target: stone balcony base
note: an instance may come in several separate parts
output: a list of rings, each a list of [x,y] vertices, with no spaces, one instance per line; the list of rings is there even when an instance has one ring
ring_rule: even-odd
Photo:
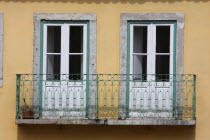
[[[16,119],[16,124],[21,125],[49,125],[47,124],[54,125],[155,125],[163,125],[168,126],[166,125],[175,126],[195,126],[196,122],[195,120],[184,120],[166,119],[127,119],[123,120],[107,119],[87,119],[83,118],[85,119]]]

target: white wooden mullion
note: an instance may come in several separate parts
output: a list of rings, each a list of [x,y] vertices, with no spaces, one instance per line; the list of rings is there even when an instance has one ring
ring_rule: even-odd
[[[131,75],[133,74],[133,39],[134,41],[133,36],[133,30],[134,26],[132,25],[130,25],[130,72],[131,76],[130,74],[130,79],[134,79],[132,78],[136,76]]]
[[[152,66],[152,62],[151,64],[152,60],[152,54],[153,50],[152,52],[153,40],[153,36],[152,32],[153,28],[152,30],[152,24],[149,24],[148,26],[147,41],[147,54],[148,52],[147,59],[147,74],[152,74],[152,70],[151,72]],[[147,75],[147,79],[151,80],[149,79],[151,79],[151,75]]]
[[[152,43],[152,49],[151,47],[152,53],[151,52],[152,56],[151,54],[152,59],[152,63],[151,61],[152,65],[151,70],[151,74],[156,74],[156,70],[155,72],[156,66],[156,54],[155,56],[156,50],[156,25],[152,24],[152,29],[153,27],[152,32],[152,39],[153,37],[152,41],[153,45]],[[153,79],[155,77],[154,75]]]
[[[84,55],[84,53],[67,53],[70,55]]]
[[[66,108],[66,92],[62,92],[63,91],[67,91],[67,82],[66,84],[67,78],[68,76],[64,74],[67,74],[67,57],[68,41],[68,26],[65,24],[64,24],[60,27],[62,28],[61,35],[61,76],[60,74],[61,78],[60,84],[61,90],[61,91],[60,95],[59,96],[59,100],[61,100],[62,104],[61,108]],[[62,99],[60,99],[60,96],[61,96]]]
[[[86,57],[87,51],[87,25],[85,25],[87,24],[83,25],[83,54],[82,52],[83,60],[83,74],[87,74],[86,69],[87,61]]]
[[[174,27],[173,23],[170,27],[170,57],[169,55],[170,59],[170,74],[173,74],[173,60],[174,56],[173,58],[174,52],[173,51],[174,45],[173,47],[174,43]]]
[[[156,26],[155,24],[151,24],[151,34],[152,38],[151,36],[152,41],[150,42],[152,42],[150,48],[151,46],[150,50],[151,50],[150,56],[151,60],[150,62],[151,64],[150,73],[151,71],[151,76],[149,80],[150,80],[151,83],[149,87],[149,92],[152,93],[156,93],[155,82],[154,84],[156,77],[155,67],[156,65],[156,54],[155,56],[156,48]],[[152,109],[155,109],[155,101],[156,97],[155,95],[157,94],[151,94],[150,99],[151,97],[151,104],[150,104]]]
[[[67,45],[67,40],[68,40],[66,36],[67,34],[67,25],[63,24],[61,27],[62,31],[61,29],[61,74],[66,74],[67,70],[66,72],[66,62],[67,64],[66,59],[66,48],[68,44]]]
[[[45,53],[49,55],[51,54],[54,55],[60,55],[62,53]]]
[[[68,24],[64,24],[66,25],[66,38],[65,53],[65,73],[68,74],[69,74],[69,61],[70,63],[69,56],[69,51],[71,46],[70,45],[70,28],[71,28]]]
[[[170,53],[155,53],[155,55],[170,55]]]

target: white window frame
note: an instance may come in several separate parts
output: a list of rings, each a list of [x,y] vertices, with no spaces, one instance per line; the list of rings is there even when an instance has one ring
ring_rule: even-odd
[[[130,27],[130,74],[134,74],[133,71],[133,55],[146,55],[147,57],[147,74],[156,74],[155,68],[156,64],[156,55],[169,55],[170,57],[170,63],[169,74],[173,74],[173,64],[174,66],[173,59],[173,51],[174,45],[173,47],[174,41],[174,24],[156,24],[153,23],[149,24],[131,24]],[[156,26],[170,26],[170,53],[156,53]],[[133,30],[134,26],[146,26],[147,28],[147,53],[133,53],[133,32],[134,34]]]
[[[43,55],[44,53],[43,60],[43,73],[47,73],[47,55],[59,55],[61,56],[60,65],[61,65],[60,69],[60,73],[63,74],[69,74],[69,56],[72,55],[82,55],[83,57],[83,69],[82,74],[86,74],[87,58],[86,60],[87,54],[87,24],[67,24],[63,23],[65,24],[44,24],[44,42]],[[50,26],[61,26],[61,53],[47,53],[47,27]],[[72,26],[82,26],[83,28],[83,53],[69,53],[69,47],[71,47],[69,43],[69,37],[70,35],[69,30],[71,27]],[[46,76],[43,78],[46,79]]]

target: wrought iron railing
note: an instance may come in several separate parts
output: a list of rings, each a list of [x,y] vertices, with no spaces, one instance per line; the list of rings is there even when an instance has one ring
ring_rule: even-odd
[[[194,120],[196,116],[196,76],[191,74],[185,75],[137,75],[115,74],[85,74],[81,75],[73,74],[70,75],[66,74],[56,74],[52,75],[40,74],[17,74],[16,95],[16,119],[32,119],[55,118],[78,118],[101,119],[115,119],[138,118],[164,118],[175,119]]]

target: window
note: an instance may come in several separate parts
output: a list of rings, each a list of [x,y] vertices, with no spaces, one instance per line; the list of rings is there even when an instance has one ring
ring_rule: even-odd
[[[174,38],[174,25],[176,22],[167,23],[166,21],[157,21],[159,22],[151,21],[144,21],[144,23],[138,22],[134,22],[130,21],[130,27],[128,32],[130,32],[130,43],[128,49],[130,49],[130,54],[127,56],[130,57],[130,70],[131,78],[129,84],[129,107],[130,111],[129,113],[129,117],[144,116],[157,117],[155,116],[163,117],[168,116],[172,116],[173,102],[173,86],[171,86],[171,74],[173,74],[174,60],[173,56],[174,52],[173,50]],[[152,112],[155,110],[156,113]]]
[[[173,42],[174,30],[174,24],[155,24],[151,22],[150,24],[131,24],[130,27],[130,43],[131,41],[130,50],[130,73],[133,74],[133,80],[146,80],[148,76],[145,74],[155,74],[156,76],[155,78],[157,82],[159,80],[163,81],[165,80],[169,80],[169,74],[173,74],[173,46],[174,40]]]
[[[42,84],[42,90],[43,88],[42,97],[43,101],[42,102],[43,106],[42,107],[43,112],[42,113],[43,117],[47,116],[52,115],[52,111],[50,112],[47,110],[57,109],[57,112],[53,112],[55,117],[59,113],[60,117],[64,117],[66,113],[65,110],[68,109],[72,111],[68,112],[70,115],[74,115],[78,117],[85,117],[87,113],[83,110],[86,110],[86,96],[87,96],[85,91],[87,82],[87,76],[86,67],[88,63],[87,58],[89,52],[87,52],[87,22],[81,22],[75,21],[74,23],[62,21],[57,23],[52,23],[55,21],[43,21],[44,30],[43,32],[44,36],[43,43],[43,72],[44,74]],[[79,111],[73,111],[76,107]],[[62,107],[66,109],[60,108],[62,103]]]
[[[47,106],[49,110],[54,106],[57,110],[59,106],[59,98],[58,94],[54,95],[55,98],[51,98],[51,95],[47,96],[50,98],[45,98],[45,91],[59,92],[60,94],[62,88],[73,88],[76,90],[85,90],[89,99],[87,103],[85,100],[85,95],[82,99],[84,104],[83,109],[88,104],[90,108],[87,108],[85,109],[96,113],[95,108],[91,108],[91,107],[96,105],[95,97],[96,99],[97,88],[93,87],[89,87],[86,89],[86,84],[80,85],[84,77],[80,77],[84,74],[96,74],[96,14],[92,13],[34,13],[34,38],[34,58],[33,73],[39,76],[43,75],[47,74],[46,78],[43,76],[43,83],[37,82],[34,87],[35,91],[33,95],[33,105],[38,107],[42,103],[43,116],[50,113],[44,110]],[[65,76],[62,77],[62,74],[67,74],[69,75],[67,79],[64,80],[68,82],[68,87],[61,81]],[[67,104],[66,108],[71,108],[72,104]],[[91,118],[95,118],[95,114],[91,114]],[[89,111],[87,111],[85,116],[89,116]],[[75,101],[75,105],[77,106],[79,102]],[[58,111],[54,113],[64,113],[58,110]],[[41,103],[38,99],[42,98]],[[51,101],[55,101],[53,105]],[[84,112],[80,112],[83,116]],[[77,88],[74,87],[76,84]],[[40,94],[42,91],[42,95]]]
[[[129,117],[135,117],[139,115],[144,115],[148,116],[154,114],[151,110],[156,110],[160,112],[156,115],[163,116],[170,116],[173,114],[165,112],[172,112],[172,108],[170,107],[172,103],[171,101],[174,88],[170,84],[170,79],[169,74],[183,74],[183,44],[184,22],[184,14],[180,13],[122,13],[121,16],[120,39],[120,74],[125,74],[130,75],[130,81],[126,84],[129,86],[120,86],[120,100],[119,104],[120,108],[119,112],[122,118]],[[152,92],[153,93],[159,93],[159,92],[163,93],[164,97],[160,96],[153,96]],[[175,96],[178,97],[182,96],[177,92]],[[164,102],[157,102],[157,97],[159,101],[164,99]],[[135,110],[142,111],[146,113],[139,113]],[[153,83],[149,82],[147,81],[152,81]],[[143,105],[143,101],[145,104]]]
[[[60,75],[63,74],[69,74],[69,80],[81,80],[82,76],[82,74],[86,74],[86,64],[87,56],[86,52],[87,48],[87,25],[85,24],[45,24],[44,27],[44,40],[45,44],[44,55],[44,67],[43,65],[44,70],[43,72],[47,74],[47,80],[60,80]]]

